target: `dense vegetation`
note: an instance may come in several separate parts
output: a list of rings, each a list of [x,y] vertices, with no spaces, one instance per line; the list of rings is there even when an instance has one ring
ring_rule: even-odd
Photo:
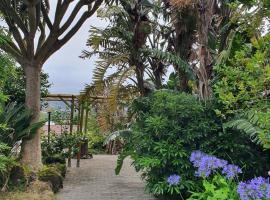
[[[0,4],[1,18],[6,22],[6,28],[1,28],[0,37],[0,126],[0,182],[3,192],[13,186],[26,186],[32,178],[32,169],[37,175],[37,179],[51,183],[55,192],[61,188],[66,169],[66,158],[72,158],[78,151],[78,145],[86,141],[91,152],[104,152],[103,141],[105,135],[109,134],[104,143],[112,153],[120,152],[116,168],[118,174],[125,158],[131,156],[135,169],[141,172],[149,192],[160,198],[175,199],[221,199],[250,200],[270,198],[270,184],[267,178],[270,161],[270,100],[270,5],[269,0],[161,0],[77,1],[73,11],[66,21],[62,19],[73,1],[58,1],[55,18],[52,22],[49,13],[49,1],[12,1],[2,0]],[[61,137],[53,136],[42,140],[42,160],[41,154],[39,129],[43,123],[39,121],[40,103],[40,93],[46,94],[49,86],[48,75],[42,73],[42,67],[45,61],[71,39],[87,19],[97,11],[98,18],[108,21],[105,27],[91,27],[86,50],[81,54],[84,59],[99,56],[93,74],[93,82],[84,89],[79,97],[80,111],[87,110],[86,119],[76,114],[74,122],[81,124],[79,134],[69,135],[67,130],[63,130]],[[57,109],[52,116],[54,121],[61,125],[70,123],[70,113]],[[22,175],[17,183],[12,182],[13,169],[20,169]],[[77,16],[84,7],[88,7],[80,17]],[[85,132],[81,127],[85,121]]]
[[[83,52],[83,57],[99,56],[92,83],[83,93],[85,97],[96,94],[108,96],[110,100],[102,102],[91,102],[99,108],[108,107],[112,109],[98,111],[98,117],[103,118],[110,128],[111,133],[105,141],[119,139],[125,144],[119,158],[115,173],[119,173],[125,157],[131,156],[135,167],[146,181],[148,191],[159,197],[174,199],[257,199],[270,198],[267,192],[270,187],[269,181],[258,176],[268,177],[269,164],[269,91],[270,87],[269,14],[269,1],[185,1],[181,0],[161,1],[127,1],[123,0],[99,10],[98,15],[101,19],[105,19],[110,22],[105,28],[91,27],[88,43],[89,48]],[[190,161],[192,153],[203,150],[201,166]],[[207,176],[196,177],[196,168],[208,167]],[[128,115],[122,114],[116,116],[113,112],[124,110],[129,107]],[[110,122],[117,121],[123,116],[122,126],[115,126]],[[247,194],[247,189],[255,183],[258,187]],[[211,166],[211,161],[219,163],[218,167]],[[233,174],[230,178],[226,177],[226,172]],[[166,73],[169,80],[164,80]],[[260,197],[254,194],[260,193]]]

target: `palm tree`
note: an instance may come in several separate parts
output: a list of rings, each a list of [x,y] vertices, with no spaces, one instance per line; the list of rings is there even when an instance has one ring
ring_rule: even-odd
[[[109,67],[113,67],[117,68],[117,72],[107,78],[110,79],[117,75],[123,79],[128,74],[135,75],[136,81],[132,80],[137,86],[141,95],[145,95],[144,80],[145,61],[143,57],[141,49],[145,46],[146,39],[151,30],[147,14],[147,11],[150,4],[135,0],[130,2],[128,1],[122,0],[119,5],[110,6],[110,7],[100,14],[101,17],[109,19],[111,23],[109,26],[103,29],[92,27],[90,31],[90,35],[87,45],[93,49],[93,51],[84,51],[82,57],[90,57],[95,54],[99,54],[100,61],[97,62],[97,66],[94,72],[94,80],[96,84],[102,81]]]

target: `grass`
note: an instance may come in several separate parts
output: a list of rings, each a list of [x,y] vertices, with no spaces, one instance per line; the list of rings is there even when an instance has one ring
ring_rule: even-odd
[[[4,193],[0,193],[0,199],[3,200],[54,200],[56,199],[55,196],[50,187],[47,183],[36,181],[25,191],[16,191]]]

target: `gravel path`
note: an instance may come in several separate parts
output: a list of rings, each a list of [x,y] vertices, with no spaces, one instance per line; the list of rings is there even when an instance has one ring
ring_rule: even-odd
[[[59,192],[57,196],[57,200],[154,200],[154,198],[144,192],[144,184],[141,180],[139,176],[135,171],[130,165],[130,160],[126,159],[122,169],[121,173],[118,177],[114,174],[114,170],[116,163],[117,156],[105,155],[96,155],[93,159],[81,160],[81,167],[76,169],[75,160],[73,160],[72,164],[72,168],[69,168],[66,178],[64,182],[64,188]]]

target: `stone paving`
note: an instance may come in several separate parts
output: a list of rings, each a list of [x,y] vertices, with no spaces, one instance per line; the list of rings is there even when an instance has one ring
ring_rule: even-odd
[[[130,165],[130,160],[126,159],[122,169],[121,173],[118,177],[114,174],[114,170],[116,163],[117,156],[105,155],[95,155],[93,159],[81,160],[81,167],[76,169],[76,162],[74,159],[72,163],[72,168],[69,168],[66,178],[64,182],[64,188],[59,192],[57,196],[57,200],[153,200],[156,199],[152,197],[144,191],[144,184],[137,173],[135,171]]]

